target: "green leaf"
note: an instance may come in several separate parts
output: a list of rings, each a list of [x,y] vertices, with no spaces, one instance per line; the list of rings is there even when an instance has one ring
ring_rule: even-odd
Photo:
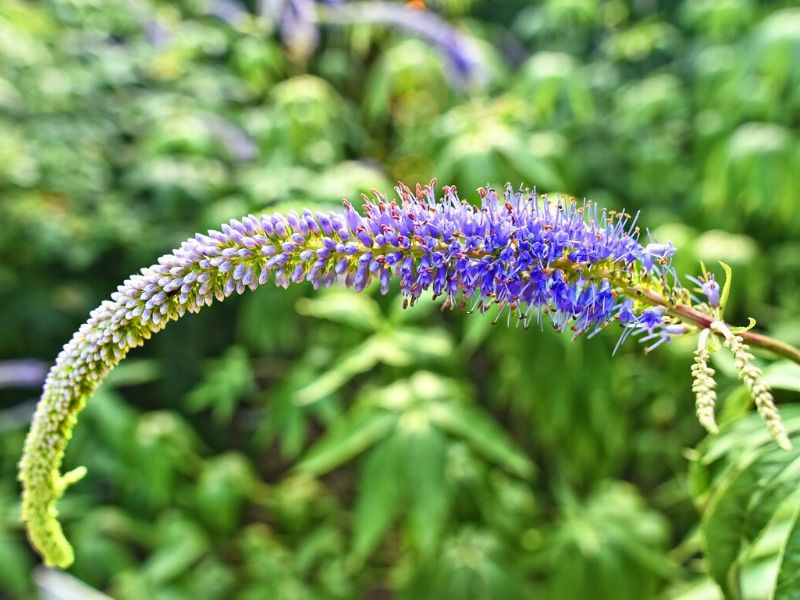
[[[296,304],[296,311],[302,315],[325,319],[350,326],[363,331],[374,331],[380,328],[385,321],[376,302],[364,294],[358,294],[349,290],[330,290],[313,299],[305,298],[299,299]]]
[[[355,511],[353,550],[358,558],[363,559],[373,550],[387,530],[398,511],[403,493],[402,479],[405,444],[400,434],[395,434],[376,446],[365,459],[359,480],[359,491]]]
[[[299,405],[307,405],[321,400],[336,391],[356,375],[369,371],[379,362],[381,348],[384,341],[382,334],[375,334],[356,347],[337,359],[333,367],[319,376],[297,392],[295,402]]]
[[[203,379],[186,397],[187,408],[191,411],[199,411],[211,408],[214,419],[218,422],[230,422],[241,399],[256,390],[255,378],[249,358],[245,350],[239,346],[231,346],[220,359],[211,362]]]
[[[492,421],[490,417],[477,409],[455,402],[442,402],[431,406],[429,414],[431,421],[446,431],[458,437],[465,439],[478,453],[495,462],[512,473],[524,478],[530,477],[534,471],[534,466],[523,452],[517,448],[504,430]]]
[[[379,363],[400,367],[421,363],[427,366],[431,360],[441,360],[452,356],[453,344],[451,336],[443,329],[426,329],[407,327],[402,327],[396,330],[384,330],[375,334],[337,360],[334,366],[297,392],[295,401],[302,406],[319,401],[337,390],[356,375],[366,372]]]
[[[30,572],[33,566],[29,552],[25,546],[22,534],[19,535],[20,540],[3,530],[0,534],[0,563],[3,567],[0,571],[0,589],[4,589],[18,597],[24,597],[31,592]]]
[[[258,481],[251,465],[244,455],[232,452],[215,456],[204,463],[194,490],[194,506],[197,513],[203,518],[204,524],[214,532],[232,534],[239,525],[244,503],[257,487]]]
[[[170,513],[158,522],[158,534],[159,540],[158,549],[145,564],[143,569],[149,580],[154,583],[161,584],[186,573],[209,549],[209,543],[203,530],[199,525],[178,513]]]
[[[692,466],[690,473],[690,491],[703,511],[701,529],[705,542],[709,572],[728,597],[742,598],[741,586],[746,571],[755,559],[752,552],[770,532],[776,513],[796,494],[797,482],[800,478],[800,450],[783,451],[774,446],[759,416],[751,415],[724,426],[722,432],[701,444],[698,450],[699,457]],[[790,406],[783,410],[787,429],[792,437],[796,437],[800,428],[800,407]]]
[[[720,425],[735,421],[746,416],[751,412],[753,405],[752,397],[746,386],[742,385],[737,387],[729,393],[722,403],[722,406],[717,420]]]
[[[736,469],[743,455],[771,443],[771,435],[758,415],[750,413],[747,417],[731,423],[722,429],[719,435],[707,437],[698,447],[698,457],[692,465],[691,470],[707,470],[713,481],[709,479],[709,484],[716,484],[731,470]],[[800,405],[790,405],[782,408],[783,420],[790,437],[800,434]],[[706,491],[692,488],[692,493],[696,499]]]
[[[794,491],[800,470],[800,451],[794,449],[787,461],[787,452],[766,445],[762,450],[751,453],[747,466],[742,465],[717,491],[703,517],[702,528],[706,543],[706,552],[710,573],[725,593],[739,597],[740,556],[748,549],[766,527],[779,505]]]
[[[734,333],[738,334],[744,332],[750,331],[752,329],[756,326],[757,322],[754,318],[748,316],[748,326],[743,326],[731,327],[730,330]]]
[[[416,362],[427,365],[430,360],[441,360],[451,356],[454,348],[452,337],[446,330],[438,328],[401,327],[394,331],[391,341],[398,350],[407,354]]]
[[[782,546],[779,558],[779,569],[775,589],[771,597],[772,600],[800,600],[800,503],[799,501],[792,516],[791,523]]]
[[[765,369],[763,381],[773,388],[800,392],[800,365],[789,361],[781,361],[773,364]]]
[[[406,299],[399,295],[394,301],[389,312],[389,320],[394,323],[398,324],[416,322],[422,320],[427,317],[438,307],[442,304],[442,301],[436,301],[430,296],[421,296],[415,301],[414,305],[403,308],[404,303]]]
[[[349,460],[369,447],[382,438],[394,427],[398,417],[393,413],[383,411],[365,410],[355,415],[350,416],[338,426],[330,430],[311,448],[306,456],[295,468],[298,472],[314,476],[327,472]]]
[[[404,440],[405,480],[410,483],[411,497],[409,512],[409,524],[420,553],[424,556],[430,556],[434,553],[441,533],[444,527],[450,501],[450,494],[445,475],[445,463],[446,443],[445,438],[437,429],[426,426],[405,430]]]
[[[128,359],[112,371],[107,378],[105,382],[107,386],[119,387],[145,384],[158,379],[161,375],[161,369],[159,363],[153,359]]]

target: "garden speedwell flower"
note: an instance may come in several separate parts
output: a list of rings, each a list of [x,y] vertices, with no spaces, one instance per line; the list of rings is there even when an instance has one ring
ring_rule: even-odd
[[[501,198],[492,190],[480,189],[481,207],[460,200],[454,187],[443,188],[443,199],[437,201],[433,183],[425,188],[397,187],[398,201],[391,201],[379,194],[365,201],[362,215],[345,200],[344,211],[243,217],[206,234],[199,234],[119,286],[109,299],[101,304],[62,350],[48,376],[20,462],[20,479],[23,485],[23,514],[31,540],[49,565],[66,567],[74,556],[56,518],[55,503],[67,487],[85,474],[83,467],[62,475],[60,469],[65,447],[83,404],[114,366],[168,322],[233,294],[258,287],[271,279],[279,286],[309,281],[315,288],[341,283],[361,292],[375,279],[382,293],[388,292],[394,279],[411,306],[424,292],[443,297],[443,306],[481,312],[497,307],[497,319],[541,326],[548,320],[558,330],[591,336],[617,320],[623,327],[622,339],[636,335],[652,349],[676,336],[703,329],[703,351],[708,337],[722,332],[729,337],[736,334],[722,326],[718,290],[705,290],[711,305],[692,306],[691,294],[680,287],[670,261],[675,248],[670,244],[640,244],[636,220],[625,214],[599,210],[594,204],[560,196],[555,199],[509,188]],[[748,366],[752,356],[742,349],[742,339],[797,359],[796,350],[745,330],[738,339],[725,340],[736,352],[748,386],[757,392],[760,409],[783,446],[788,444],[767,388],[758,380],[760,372]],[[713,400],[708,381],[714,371],[706,368],[707,352],[698,353],[696,372],[699,410],[705,425],[713,427]]]

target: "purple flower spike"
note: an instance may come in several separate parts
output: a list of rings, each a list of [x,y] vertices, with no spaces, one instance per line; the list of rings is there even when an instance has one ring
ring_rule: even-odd
[[[507,187],[501,198],[493,189],[479,189],[480,207],[460,199],[454,187],[443,187],[443,199],[437,199],[433,185],[412,189],[400,184],[395,201],[375,192],[372,199],[365,197],[361,213],[345,200],[343,212],[248,216],[184,241],[179,248],[125,281],[89,318],[63,349],[47,377],[19,467],[23,486],[23,514],[32,541],[49,565],[67,567],[74,557],[55,516],[54,503],[83,472],[59,473],[66,444],[84,401],[126,354],[185,313],[197,311],[234,293],[240,294],[272,279],[278,287],[309,281],[317,289],[337,282],[361,292],[375,281],[381,293],[388,293],[394,279],[408,306],[427,293],[443,298],[443,306],[485,312],[497,306],[497,317],[526,326],[549,318],[556,330],[592,335],[618,319],[624,326],[622,340],[633,332],[653,348],[686,331],[660,307],[652,308],[640,299],[645,291],[664,296],[672,245],[640,245],[637,230],[626,214],[601,211],[596,205],[564,197],[551,198]]]

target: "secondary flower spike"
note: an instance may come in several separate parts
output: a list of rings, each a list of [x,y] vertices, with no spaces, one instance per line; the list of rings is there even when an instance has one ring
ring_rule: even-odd
[[[365,201],[362,214],[345,201],[343,211],[246,217],[182,242],[181,247],[129,278],[95,310],[63,349],[49,373],[24,448],[19,477],[23,487],[22,509],[30,539],[49,565],[65,567],[73,562],[73,553],[56,518],[55,504],[67,487],[85,474],[82,467],[62,476],[60,469],[65,448],[83,404],[116,364],[169,322],[230,295],[260,286],[271,278],[279,286],[308,281],[316,288],[341,283],[360,292],[376,279],[383,294],[389,291],[393,279],[411,304],[425,292],[444,297],[444,305],[484,312],[497,305],[499,316],[527,325],[549,321],[559,330],[591,335],[617,319],[623,326],[622,339],[633,334],[654,347],[696,327],[707,327],[712,319],[689,307],[681,313],[676,303],[681,291],[669,262],[674,250],[671,244],[641,244],[635,222],[628,215],[599,210],[594,204],[565,197],[551,198],[507,187],[503,197],[481,188],[479,208],[458,198],[454,187],[444,187],[442,200],[436,198],[433,184],[413,191],[402,185],[397,188],[398,200],[389,200],[379,194]]]

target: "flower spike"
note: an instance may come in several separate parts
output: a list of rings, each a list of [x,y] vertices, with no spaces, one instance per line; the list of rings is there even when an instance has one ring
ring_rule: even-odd
[[[526,327],[535,319],[540,326],[547,317],[557,330],[592,335],[617,320],[624,326],[620,342],[631,335],[640,336],[650,350],[711,320],[709,316],[674,299],[683,297],[671,266],[672,244],[639,243],[639,229],[627,214],[601,211],[595,204],[561,196],[553,198],[507,187],[501,198],[493,189],[479,189],[480,207],[460,199],[454,187],[443,187],[443,198],[437,199],[433,184],[413,190],[401,184],[396,188],[397,200],[390,200],[376,192],[373,199],[366,198],[361,213],[345,200],[343,211],[247,216],[184,241],[179,248],[125,281],[89,317],[63,349],[49,373],[25,443],[19,474],[23,489],[22,512],[31,541],[49,566],[68,567],[74,555],[56,518],[55,504],[66,488],[86,472],[81,467],[63,476],[60,471],[65,447],[85,402],[116,364],[171,321],[272,280],[278,287],[309,281],[316,289],[339,283],[361,292],[375,280],[385,295],[396,280],[405,303],[412,305],[424,292],[443,299],[443,306],[485,312],[497,306],[500,313]],[[776,437],[787,444],[769,395],[747,362],[742,371]],[[742,335],[790,355],[795,349],[746,331]],[[744,356],[740,341],[730,341],[732,349]]]
[[[769,387],[762,379],[763,372],[756,366],[752,362],[755,357],[749,352],[749,347],[739,335],[734,334],[724,322],[714,321],[710,326],[713,331],[723,336],[724,344],[733,354],[739,376],[745,384],[753,399],[759,412],[777,445],[784,450],[792,450],[792,444],[789,438]]]
[[[694,353],[694,363],[691,369],[693,380],[692,390],[696,396],[696,412],[699,422],[709,433],[716,434],[719,430],[715,420],[716,384],[714,378],[715,370],[709,366],[710,353],[707,347],[711,330],[707,328],[702,330],[699,336],[697,348]]]

